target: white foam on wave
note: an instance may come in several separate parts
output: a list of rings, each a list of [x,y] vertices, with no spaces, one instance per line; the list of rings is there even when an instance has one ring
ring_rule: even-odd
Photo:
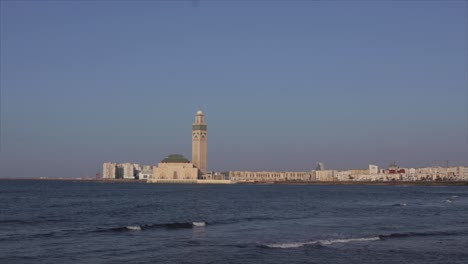
[[[369,237],[365,238],[358,238],[344,239],[326,240],[322,240],[321,239],[320,244],[324,245],[328,245],[336,243],[343,243],[354,242],[371,241],[380,240],[380,238],[378,237]]]
[[[192,223],[194,227],[202,227],[206,226],[206,223],[204,222],[194,222]]]
[[[380,240],[380,238],[378,237],[369,237],[365,238],[359,238],[341,239],[325,240],[321,240],[302,242],[279,243],[275,244],[269,244],[263,245],[269,248],[281,248],[285,249],[290,248],[297,248],[302,247],[308,245],[329,245],[337,243],[361,242],[366,241],[371,241]]]
[[[140,231],[141,229],[141,227],[139,226],[126,226],[126,229],[133,231]]]

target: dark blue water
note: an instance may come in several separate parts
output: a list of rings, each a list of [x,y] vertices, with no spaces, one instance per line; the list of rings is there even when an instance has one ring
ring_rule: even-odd
[[[468,187],[341,186],[287,185],[170,185],[43,181],[0,181],[0,263],[468,263]]]

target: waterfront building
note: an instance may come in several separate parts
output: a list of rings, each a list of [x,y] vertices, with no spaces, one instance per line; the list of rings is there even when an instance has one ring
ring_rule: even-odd
[[[204,120],[204,115],[202,111],[198,110],[195,117],[195,121],[192,125],[192,161],[195,166],[201,171],[201,174],[205,174],[207,171],[207,125]]]
[[[116,177],[116,165],[118,164],[111,162],[107,162],[103,163],[103,169],[102,178],[107,179],[115,179]]]
[[[370,164],[369,167],[369,174],[378,174],[378,167],[379,166],[375,165]]]
[[[318,181],[335,181],[336,179],[335,173],[336,175],[337,173],[337,171],[333,170],[323,170],[321,171],[315,171],[315,179]]]
[[[153,167],[149,165],[143,165],[141,169],[138,174],[138,179],[141,180],[147,180],[152,178],[153,176]]]
[[[134,163],[133,162],[134,176],[136,176],[141,172],[142,168],[142,166],[138,164]]]
[[[153,175],[150,180],[154,182],[163,181],[186,182],[195,182],[198,178],[199,173],[199,169],[192,163],[182,155],[176,154],[172,154],[167,157],[160,162],[157,167],[153,167]]]
[[[208,172],[204,174],[199,177],[200,180],[229,180],[229,177],[228,172],[218,172],[208,171]]]
[[[333,176],[339,181],[350,181],[354,179],[352,175],[351,174],[351,170],[345,170],[343,171],[336,171]],[[322,176],[320,175],[318,178],[319,181],[325,181],[323,180],[329,177],[328,175]],[[320,172],[316,171],[317,174]]]
[[[369,174],[369,170],[367,169],[352,169],[354,170],[350,170],[352,176],[363,175],[367,175]]]
[[[461,167],[456,167],[457,179],[457,180],[461,180],[468,181],[468,167],[467,167],[459,166]]]
[[[135,179],[134,170],[134,164],[130,163],[124,163],[122,164],[123,172],[123,179]]]
[[[303,172],[290,172],[258,171],[260,172],[252,171],[229,171],[228,174],[229,179],[234,182],[264,182],[287,181],[315,181],[315,175],[313,171]]]
[[[125,163],[118,163],[116,166],[116,179],[135,179],[138,174],[139,170],[138,172],[135,168],[139,168],[139,165],[137,164],[127,162]]]

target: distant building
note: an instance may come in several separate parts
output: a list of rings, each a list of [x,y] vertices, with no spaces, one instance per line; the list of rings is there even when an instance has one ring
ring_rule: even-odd
[[[318,162],[315,170],[317,171],[321,171],[325,170],[325,166],[324,163],[320,162]]]
[[[123,174],[122,173],[123,179],[135,179],[135,175],[134,164],[130,163],[123,163],[122,165],[121,163]]]
[[[207,125],[204,120],[203,112],[200,109],[196,114],[195,121],[192,126],[192,161],[195,166],[200,169],[202,175],[207,172]]]
[[[331,170],[317,170],[319,171],[315,171],[315,177],[317,181],[334,181],[336,180],[336,176],[337,171]]]
[[[109,162],[105,162],[107,163],[103,163],[103,169],[102,178],[107,179],[115,179],[116,177],[116,168],[117,164],[115,163]]]
[[[370,164],[369,167],[369,174],[378,174],[379,170],[378,172],[378,167],[379,166],[375,165]]]
[[[138,164],[134,163],[133,164],[134,172],[134,176],[138,176],[142,169],[142,166]]]
[[[229,173],[227,172],[216,172],[210,171],[200,177],[202,178],[200,179],[207,180],[229,180]]]
[[[165,180],[170,180],[197,181],[199,173],[199,169],[195,167],[193,163],[189,163],[191,162],[183,156],[178,154],[174,154],[168,156],[159,163],[158,166],[153,168],[153,175],[150,181]]]
[[[460,180],[468,181],[468,167],[464,167],[460,166],[462,167],[456,167],[457,179]]]
[[[333,176],[339,181],[348,181],[356,179],[352,176],[351,170],[346,170],[344,171],[335,171]],[[321,177],[317,179],[323,181],[324,181],[324,176],[322,176]],[[329,178],[328,174],[327,176],[325,176],[325,177]],[[319,173],[317,170],[316,173]]]
[[[228,174],[230,180],[236,182],[256,182],[254,181],[263,182],[288,181],[315,181],[315,175],[313,171],[305,172],[287,172],[261,171],[257,172],[253,171],[229,171]]]
[[[152,178],[153,176],[153,167],[149,165],[146,165],[142,167],[138,174],[138,179],[141,180],[147,180]]]

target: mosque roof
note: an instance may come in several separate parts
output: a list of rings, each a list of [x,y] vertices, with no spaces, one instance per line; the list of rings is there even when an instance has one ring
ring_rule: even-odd
[[[164,159],[160,162],[165,163],[190,163],[190,161],[182,155],[178,154],[172,154],[170,155],[169,155]]]

